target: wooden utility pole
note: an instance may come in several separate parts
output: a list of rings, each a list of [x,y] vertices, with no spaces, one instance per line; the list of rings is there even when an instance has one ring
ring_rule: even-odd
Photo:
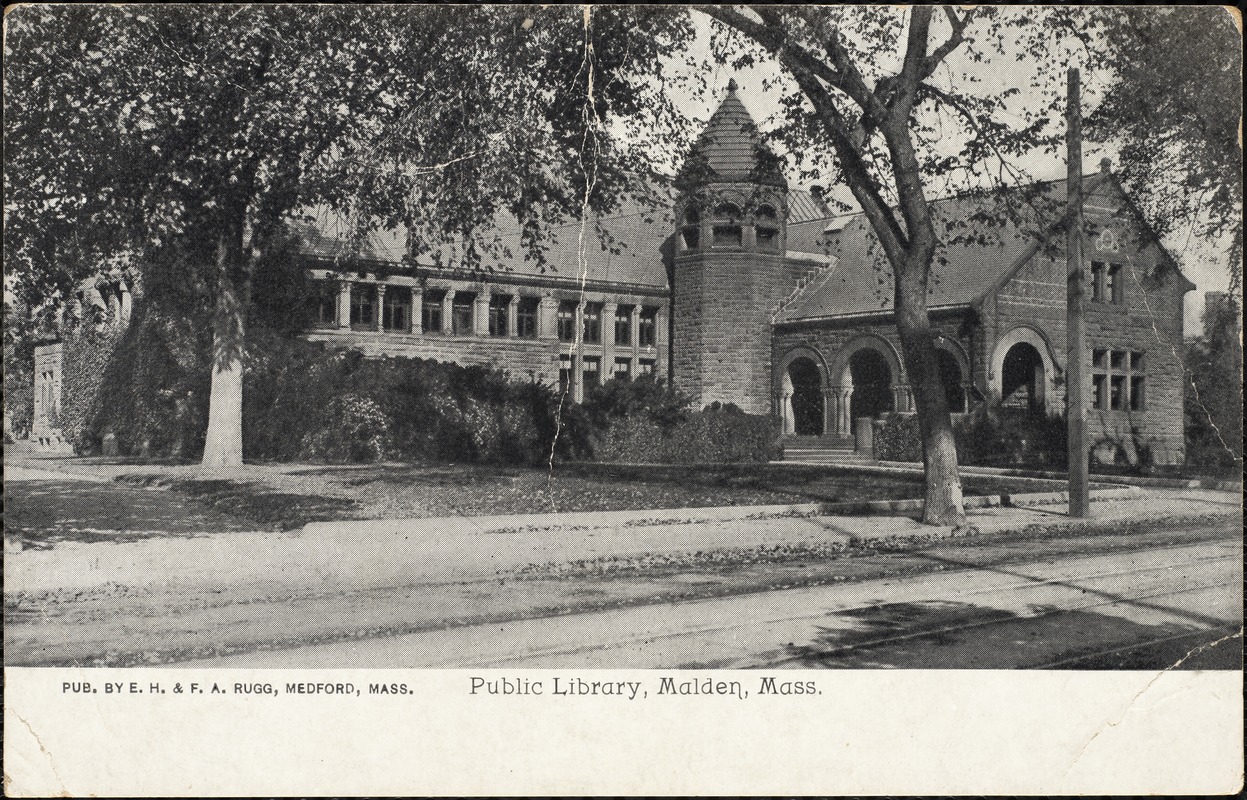
[[[1066,371],[1068,438],[1068,476],[1069,514],[1073,517],[1089,517],[1089,454],[1087,438],[1087,380],[1085,309],[1085,280],[1083,258],[1082,167],[1081,138],[1080,77],[1076,67],[1068,71],[1067,122],[1067,338]]]

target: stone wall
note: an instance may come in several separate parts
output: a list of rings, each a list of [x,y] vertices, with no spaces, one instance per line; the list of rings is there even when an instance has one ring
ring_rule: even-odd
[[[812,265],[779,256],[747,252],[718,252],[711,250],[683,254],[676,257],[673,302],[673,346],[674,380],[677,389],[693,396],[697,407],[716,401],[735,404],[750,414],[771,413],[771,354],[772,316],[781,300],[790,294],[798,277]]]

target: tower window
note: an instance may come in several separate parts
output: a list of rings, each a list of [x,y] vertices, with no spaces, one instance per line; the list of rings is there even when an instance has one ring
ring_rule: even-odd
[[[772,206],[762,205],[755,211],[755,237],[757,246],[760,250],[777,251],[779,247],[779,233],[778,214]]]
[[[701,216],[699,210],[695,207],[690,207],[685,211],[682,224],[681,235],[685,249],[698,249],[700,242],[700,236]]]
[[[716,208],[713,229],[713,247],[741,247],[743,242],[740,210],[733,204],[722,204]]]

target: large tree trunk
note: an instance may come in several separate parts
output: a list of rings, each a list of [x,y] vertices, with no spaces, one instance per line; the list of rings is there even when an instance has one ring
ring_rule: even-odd
[[[925,281],[900,277],[897,281],[897,326],[907,371],[914,396],[917,417],[922,441],[926,489],[923,522],[927,524],[959,527],[966,524],[954,437],[935,346],[935,333],[931,327],[925,303]]]
[[[240,466],[243,460],[242,419],[244,343],[247,301],[247,281],[241,279],[237,268],[241,255],[239,230],[222,235],[218,245],[217,260],[217,288],[213,322],[213,344],[211,386],[209,402],[209,419],[201,467],[210,468]]]

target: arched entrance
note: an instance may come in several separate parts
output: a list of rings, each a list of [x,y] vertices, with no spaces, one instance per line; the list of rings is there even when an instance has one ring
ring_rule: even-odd
[[[800,435],[822,435],[824,431],[824,406],[821,376],[817,365],[809,357],[799,357],[792,360],[787,368],[787,377],[791,387],[791,404],[794,433]]]
[[[964,379],[959,361],[952,353],[942,349],[937,349],[936,352],[941,382],[943,386],[948,409],[952,413],[962,413],[966,411],[965,392],[963,384]]]
[[[1040,353],[1033,345],[1025,342],[1019,342],[1006,350],[1001,369],[1001,402],[1002,406],[1025,408],[1032,411],[1044,409],[1045,370],[1044,362]]]
[[[874,417],[894,409],[895,400],[892,386],[893,378],[889,364],[882,354],[871,348],[861,348],[849,358],[849,368],[852,390],[850,410],[851,418]]]

